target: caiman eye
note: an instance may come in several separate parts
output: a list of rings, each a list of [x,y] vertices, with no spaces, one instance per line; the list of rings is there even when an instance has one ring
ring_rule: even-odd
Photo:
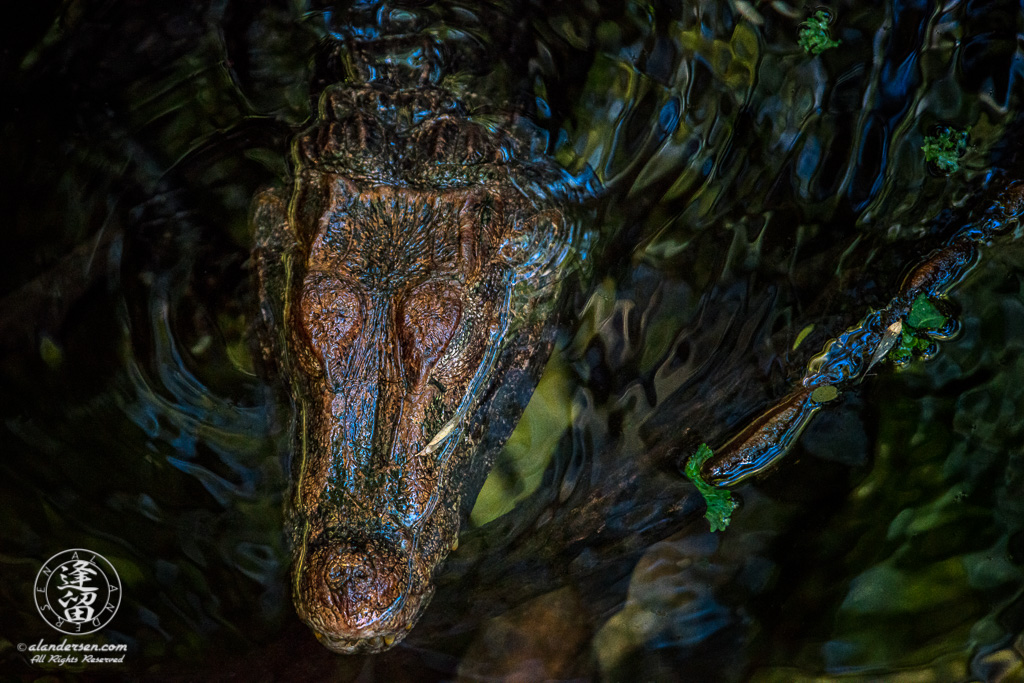
[[[338,278],[322,272],[312,272],[305,278],[299,305],[302,324],[308,335],[311,344],[325,364],[332,365],[342,358],[358,334],[361,311],[359,296]]]
[[[462,302],[460,292],[450,284],[439,282],[428,282],[413,290],[402,299],[399,315],[401,326],[400,337],[403,361],[411,379],[419,378],[423,370],[432,366],[443,353],[462,317]]]

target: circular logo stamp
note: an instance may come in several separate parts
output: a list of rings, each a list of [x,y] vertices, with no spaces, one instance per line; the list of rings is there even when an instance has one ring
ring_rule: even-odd
[[[56,630],[69,635],[83,635],[95,632],[107,625],[113,618],[120,604],[121,596],[121,586],[119,576],[109,561],[99,554],[89,550],[79,548],[60,552],[48,559],[37,574],[35,581],[35,600],[38,611],[45,621]]]

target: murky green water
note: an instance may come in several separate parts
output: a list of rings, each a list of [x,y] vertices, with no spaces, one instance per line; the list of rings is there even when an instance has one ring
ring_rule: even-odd
[[[321,15],[299,3],[218,3],[168,11],[142,3],[67,2],[60,12],[31,7],[9,25],[2,66],[11,79],[0,131],[0,213],[7,227],[0,271],[0,481],[0,668],[15,677],[41,677],[54,669],[30,665],[16,644],[59,639],[34,610],[32,584],[43,560],[66,548],[85,547],[107,556],[121,576],[125,598],[112,624],[88,641],[128,643],[127,663],[106,673],[146,677],[380,680],[543,678],[627,680],[1010,680],[1024,675],[1024,467],[1020,415],[1024,414],[1024,249],[1005,241],[993,246],[953,295],[963,331],[933,359],[896,372],[886,365],[821,413],[776,472],[737,490],[742,504],[725,533],[711,534],[678,464],[702,442],[718,445],[788,390],[823,343],[894,294],[906,269],[963,223],[991,184],[1020,174],[1021,8],[1010,3],[846,3],[829,6],[839,46],[812,58],[796,45],[800,23],[818,6],[738,2],[709,3],[586,2],[531,6],[527,12],[538,123],[549,131],[554,158],[608,189],[595,210],[604,240],[594,249],[594,281],[576,297],[541,388],[489,480],[425,617],[399,649],[374,657],[338,657],[319,647],[291,611],[282,528],[288,406],[254,371],[247,338],[255,302],[250,280],[248,206],[255,190],[286,175],[288,140],[309,113],[310,56],[323,33]],[[961,170],[946,176],[924,162],[920,146],[939,126],[972,127]]]

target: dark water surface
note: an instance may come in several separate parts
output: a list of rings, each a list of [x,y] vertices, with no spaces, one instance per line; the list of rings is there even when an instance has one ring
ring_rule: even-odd
[[[424,619],[398,648],[378,656],[338,657],[321,648],[293,614],[281,514],[287,479],[288,404],[252,370],[249,201],[258,188],[287,179],[289,139],[310,115],[311,58],[325,34],[323,11],[300,3],[220,2],[173,9],[124,0],[35,5],[7,18],[2,56],[5,103],[0,110],[0,348],[0,672],[28,680],[54,673],[177,680],[543,680],[1022,680],[1024,665],[1024,248],[1006,239],[984,249],[982,261],[949,297],[962,331],[932,358],[898,370],[883,362],[859,388],[823,409],[778,470],[737,490],[742,503],[725,533],[709,534],[700,500],[678,466],[701,442],[718,446],[791,388],[823,344],[894,295],[907,268],[960,227],[1004,179],[1020,177],[1024,15],[1014,2],[847,2],[829,6],[839,47],[811,57],[796,44],[800,22],[820,7],[782,2],[541,2],[514,10],[525,17],[536,121],[550,134],[549,151],[567,168],[606,190],[594,209],[602,236],[591,252],[593,280],[578,296],[538,392],[488,480]],[[125,596],[112,625],[81,641],[128,643],[124,666],[33,667],[17,644],[60,640],[35,611],[32,582],[47,557],[76,546],[100,552],[116,566]],[[946,176],[922,158],[922,140],[942,126],[971,129],[958,172]]]

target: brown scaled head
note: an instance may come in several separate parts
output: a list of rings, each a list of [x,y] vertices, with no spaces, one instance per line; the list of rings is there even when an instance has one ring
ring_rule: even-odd
[[[372,652],[388,648],[412,627],[432,595],[432,575],[457,539],[461,512],[471,501],[488,468],[495,437],[503,440],[519,416],[509,409],[507,382],[522,395],[528,366],[547,350],[550,337],[539,332],[554,293],[553,276],[569,248],[558,213],[540,210],[509,184],[439,190],[359,184],[339,174],[307,171],[297,185],[289,214],[257,226],[265,243],[276,243],[275,252],[258,257],[264,306],[285,323],[278,352],[298,410],[293,477],[294,596],[299,614],[327,647],[339,652]]]

